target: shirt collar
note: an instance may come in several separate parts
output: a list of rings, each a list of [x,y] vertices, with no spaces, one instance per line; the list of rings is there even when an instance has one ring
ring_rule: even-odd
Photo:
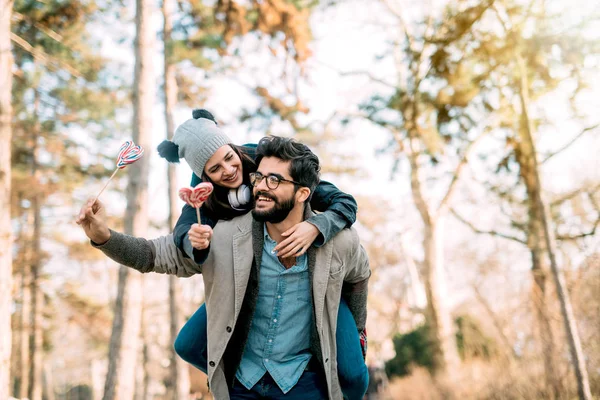
[[[266,223],[263,224],[264,233],[264,237],[265,241],[273,242],[273,243],[275,242],[270,236],[268,233],[266,226]]]

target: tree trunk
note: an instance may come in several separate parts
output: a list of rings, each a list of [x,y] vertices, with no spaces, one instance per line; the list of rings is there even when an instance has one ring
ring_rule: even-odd
[[[142,346],[141,350],[142,368],[139,369],[136,377],[137,381],[135,397],[136,400],[148,400],[150,395],[150,382],[151,378],[150,369],[150,344],[152,340],[149,330],[149,318],[148,311],[149,305],[144,302],[142,312]],[[167,391],[167,398],[170,398]]]
[[[175,276],[169,276],[169,301],[171,345],[170,350],[170,380],[173,399],[183,400],[189,397],[190,384],[187,364],[177,356],[173,346],[181,325],[181,319],[179,307],[180,301],[180,286]],[[172,59],[172,42],[171,38],[172,28],[171,17],[175,3],[171,0],[163,0],[162,10],[164,21],[163,31],[164,35],[164,83],[165,115],[167,139],[171,141],[174,133],[174,124],[173,111],[177,101],[177,95],[178,89],[175,74],[175,66]],[[174,229],[177,219],[177,183],[175,165],[168,163],[169,228]]]
[[[460,362],[457,349],[452,317],[445,303],[445,299],[447,299],[446,280],[443,262],[442,246],[443,218],[438,216],[437,220],[425,225],[423,245],[424,245],[425,288],[427,299],[427,313],[429,325],[430,338],[433,349],[433,365],[435,371],[452,374]]]
[[[559,359],[553,333],[549,310],[550,294],[546,284],[549,272],[549,266],[545,257],[547,250],[544,239],[543,227],[541,223],[543,215],[542,209],[538,206],[537,197],[539,196],[536,181],[533,149],[524,141],[520,140],[515,145],[515,156],[520,168],[519,172],[526,188],[528,201],[529,215],[527,234],[527,245],[530,251],[532,264],[533,283],[532,298],[534,304],[537,323],[537,329],[541,341],[546,385],[551,392],[550,397],[557,399],[562,391],[562,387],[557,369]]]
[[[146,320],[146,310],[143,313],[143,326],[144,332],[143,336],[142,359],[143,366],[142,369],[141,385],[142,387],[141,394],[142,392],[141,399],[144,400],[148,400],[150,397],[150,356],[150,340],[149,335],[145,333],[148,328],[148,324]]]
[[[44,399],[49,400],[55,400],[56,398],[54,390],[54,381],[53,376],[52,369],[49,364],[45,363],[43,370],[44,382]]]
[[[12,341],[11,326],[12,284],[12,241],[11,218],[11,169],[12,109],[11,99],[12,85],[12,69],[13,61],[10,38],[10,26],[13,4],[13,0],[0,0],[0,399],[9,398],[10,376],[10,366]]]
[[[436,374],[452,373],[459,364],[459,359],[452,327],[452,318],[442,299],[446,298],[441,235],[443,227],[441,218],[433,214],[424,198],[419,175],[420,168],[418,159],[421,144],[416,138],[416,133],[412,128],[416,127],[418,115],[415,104],[412,116],[413,126],[408,129],[409,135],[410,152],[408,156],[411,169],[410,173],[412,197],[424,225],[423,239],[424,259],[424,285],[427,299],[426,316],[429,326],[430,341],[432,346],[432,357],[433,369]]]
[[[43,340],[42,313],[44,301],[43,293],[39,287],[40,273],[39,265],[35,265],[32,270],[32,281],[31,285],[32,299],[31,325],[32,329],[32,335],[30,339],[30,343],[31,365],[29,373],[29,379],[28,398],[31,400],[42,400],[43,378]]]
[[[30,322],[31,318],[31,267],[26,263],[23,268],[22,281],[22,299],[20,340],[19,371],[19,383],[20,381],[18,397],[22,399],[28,397],[29,383],[29,372],[31,368],[30,350],[31,326]]]
[[[33,235],[29,228],[33,228],[34,214],[30,209],[27,213],[27,233],[23,235],[25,241],[24,258],[24,262],[22,270],[22,297],[20,329],[20,353],[19,357],[20,363],[19,378],[20,376],[19,398],[23,399],[28,397],[29,385],[29,372],[31,368],[30,349],[30,341],[32,336],[31,327],[31,320],[32,298],[31,294],[32,276],[32,272],[31,268],[34,256],[32,247]]]
[[[420,142],[415,138],[416,133],[409,129],[410,150],[408,156],[410,165],[411,189],[413,200],[422,220],[424,228],[423,236],[424,260],[424,283],[427,301],[426,316],[429,326],[430,340],[432,347],[433,369],[436,374],[452,374],[460,363],[451,315],[444,302],[446,297],[445,274],[443,266],[442,236],[443,228],[443,215],[434,215],[424,198],[419,175],[420,167],[418,161],[418,154],[420,154]],[[416,111],[412,115],[418,115]],[[414,122],[416,127],[416,116]]]
[[[104,390],[103,400],[131,400],[134,396],[136,361],[139,350],[142,313],[142,275],[121,265],[119,272],[118,291],[111,337],[109,347],[109,365]],[[152,120],[152,110],[154,98],[152,68],[152,43],[153,33],[151,25],[151,2],[147,0],[136,0],[136,28],[134,86],[133,90],[134,112],[132,124],[133,140],[148,151],[151,144]],[[129,179],[127,191],[127,207],[125,217],[125,233],[136,236],[144,235],[148,224],[147,209],[147,198],[149,154],[129,166]]]
[[[31,207],[33,211],[33,232],[31,252],[31,289],[32,303],[30,325],[31,325],[30,350],[31,364],[29,378],[28,398],[31,400],[41,400],[43,387],[43,316],[44,296],[40,287],[41,273],[41,200],[42,194],[39,190],[33,194]],[[38,188],[41,181],[38,165],[39,150],[36,143],[33,150],[33,158],[32,173]],[[37,118],[37,111],[39,104],[39,94],[36,90],[35,95],[34,105],[36,112],[35,118]],[[38,122],[36,122],[35,135],[34,139],[37,143],[37,137],[40,132],[40,127]]]
[[[517,155],[523,160],[523,165],[519,163],[521,168],[525,168],[528,178],[525,182],[529,196],[530,218],[536,217],[536,223],[540,225],[542,244],[538,237],[534,239],[539,249],[545,245],[545,251],[548,256],[561,308],[562,315],[576,377],[579,398],[583,400],[591,400],[592,398],[585,361],[577,327],[563,273],[558,267],[556,260],[556,245],[554,235],[554,230],[549,226],[552,222],[548,207],[543,197],[542,187],[537,160],[537,153],[533,136],[533,130],[528,111],[529,100],[527,72],[523,58],[518,56],[517,63],[520,77],[519,88],[519,95],[521,106],[521,125],[519,131],[520,138],[519,143],[520,154]],[[540,254],[535,256],[542,258],[543,254],[540,249]]]
[[[184,400],[189,398],[190,386],[189,371],[187,363],[176,354],[173,344],[181,326],[181,318],[179,306],[181,299],[181,289],[176,277],[171,275],[169,278],[169,296],[170,324],[170,329],[171,343],[170,350],[171,364],[170,362],[171,381],[175,385],[174,390],[175,395],[172,399]]]

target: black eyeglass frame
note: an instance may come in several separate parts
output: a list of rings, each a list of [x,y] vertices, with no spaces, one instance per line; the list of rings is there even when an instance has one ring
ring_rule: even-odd
[[[301,187],[305,186],[298,182],[292,180],[286,179],[274,174],[270,174],[266,176],[259,172],[254,172],[249,174],[250,180],[250,184],[255,187],[262,182],[263,179],[266,179],[266,183],[267,187],[271,190],[276,190],[279,186],[281,182],[288,182]],[[272,179],[275,178],[277,183],[273,188],[270,183],[270,179]]]

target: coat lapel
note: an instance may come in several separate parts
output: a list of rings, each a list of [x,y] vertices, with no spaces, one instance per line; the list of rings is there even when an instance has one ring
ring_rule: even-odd
[[[235,318],[237,320],[243,301],[251,273],[253,269],[252,264],[252,259],[247,256],[252,250],[252,232],[246,224],[241,224],[238,226],[241,231],[233,235],[233,257],[234,279],[234,296]],[[244,218],[244,222],[251,222],[245,218]]]
[[[332,252],[332,246],[325,245],[318,251],[312,247],[308,251],[310,273],[312,277],[312,288],[315,317],[318,328],[323,326],[323,318],[325,303],[325,299],[331,264]]]
[[[308,258],[309,275],[311,280],[315,318],[317,327],[322,327],[325,298],[329,277],[329,273],[331,265],[332,251],[333,249],[331,245],[326,244],[321,247],[319,251],[312,245],[307,252]],[[314,214],[307,203],[305,210],[304,220],[309,219]]]

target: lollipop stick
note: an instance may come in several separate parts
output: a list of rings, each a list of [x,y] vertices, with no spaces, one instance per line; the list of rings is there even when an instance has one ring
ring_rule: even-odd
[[[115,176],[119,169],[117,168],[113,173],[100,192],[96,197],[94,201],[94,203],[95,203],[106,188],[111,180],[112,180],[114,176]]]
[[[202,224],[201,223],[200,208],[198,207],[197,206],[196,210],[198,222],[198,224]]]

